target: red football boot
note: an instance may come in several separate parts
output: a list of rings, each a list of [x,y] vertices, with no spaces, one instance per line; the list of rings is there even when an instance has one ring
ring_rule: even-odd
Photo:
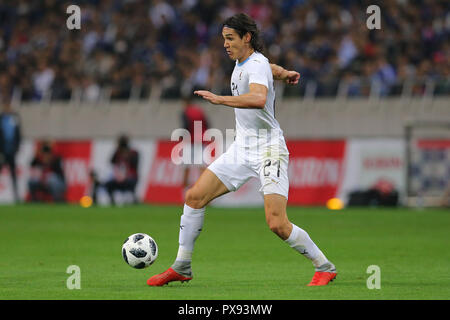
[[[180,281],[182,282],[189,281],[193,278],[191,277],[186,277],[177,273],[171,268],[162,273],[157,275],[153,276],[147,280],[147,284],[150,286],[162,286],[169,283],[169,282],[176,281]]]
[[[331,282],[336,278],[337,274],[338,273],[332,272],[315,272],[315,273],[311,281],[307,286],[322,286],[326,285],[330,282]]]

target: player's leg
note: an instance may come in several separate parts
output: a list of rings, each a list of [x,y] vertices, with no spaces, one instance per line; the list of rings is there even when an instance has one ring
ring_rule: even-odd
[[[264,197],[264,205],[266,222],[270,229],[274,233],[283,240],[287,240],[292,231],[292,225],[287,216],[286,207],[287,199],[279,194],[265,194]]]
[[[185,202],[182,215],[180,219],[179,248],[176,260],[172,267],[173,269],[182,274],[191,276],[191,266],[192,254],[195,242],[203,227],[205,208],[208,203],[214,199],[230,191],[219,178],[211,171],[206,169],[192,187],[187,190],[185,197]]]
[[[147,280],[147,284],[151,286],[160,286],[172,281],[189,281],[192,277],[191,261],[195,242],[199,235],[203,227],[205,208],[208,203],[214,199],[230,191],[219,178],[211,171],[206,169],[195,183],[186,193],[183,213],[180,219],[179,247],[176,259],[172,266],[166,271],[158,275],[156,275]]]
[[[157,286],[165,284],[171,281],[184,281],[192,279],[191,263],[194,244],[203,226],[205,207],[212,200],[226,193],[236,190],[252,177],[256,176],[255,172],[243,162],[239,153],[234,144],[232,144],[225,153],[224,153],[205,169],[194,185],[186,192],[185,203],[180,221],[179,246],[178,254],[174,263],[167,271],[159,275],[154,276],[147,281],[148,285]]]
[[[329,261],[325,256],[311,239],[305,230],[303,230],[289,221],[286,211],[287,203],[287,199],[283,196],[279,194],[264,194],[264,202],[266,218],[267,223],[270,229],[292,247],[307,258],[311,260],[316,269],[319,268]]]
[[[334,265],[327,259],[323,253],[311,239],[307,232],[289,221],[286,211],[287,200],[284,196],[277,194],[266,194],[264,197],[264,202],[266,218],[267,223],[270,229],[295,250],[310,260],[311,260],[317,272],[325,272],[329,273],[322,276],[323,277],[332,277],[327,283],[335,277],[336,273]]]
[[[176,262],[172,267],[183,272],[190,271],[190,264],[194,243],[200,232],[203,226],[203,220],[206,205],[211,201],[220,196],[231,191],[235,191],[249,179],[255,175],[252,169],[243,164],[238,160],[239,156],[233,144],[229,149],[216,160],[207,168],[203,172],[200,177],[192,187],[186,192],[184,209],[181,217],[179,241],[180,244]]]
[[[211,170],[205,169],[199,178],[191,188],[190,187],[186,193],[185,200],[186,204],[193,208],[198,209],[205,207],[209,202],[222,195],[230,191],[228,189],[225,185]]]
[[[286,211],[289,185],[287,173],[288,161],[288,156],[276,158],[278,159],[265,160],[260,172],[260,177],[262,185],[261,191],[264,193],[264,204],[266,217],[266,221],[270,229],[295,250],[310,260],[311,260],[316,270],[314,277],[309,285],[323,285],[333,280],[336,276],[336,270],[333,264],[327,259],[323,253],[311,239],[307,232],[289,221]]]

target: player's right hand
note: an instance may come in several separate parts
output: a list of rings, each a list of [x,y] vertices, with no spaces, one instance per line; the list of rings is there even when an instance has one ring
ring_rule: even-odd
[[[287,76],[285,80],[286,83],[290,85],[294,85],[298,84],[300,76],[300,74],[298,72],[294,71],[288,71]]]
[[[210,103],[217,104],[222,104],[221,96],[216,95],[208,91],[204,90],[198,90],[193,92],[195,94],[210,102]]]

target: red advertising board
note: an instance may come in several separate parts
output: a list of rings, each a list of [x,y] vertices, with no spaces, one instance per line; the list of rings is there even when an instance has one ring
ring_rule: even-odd
[[[52,144],[54,152],[62,157],[66,183],[66,200],[69,202],[75,202],[79,201],[81,197],[85,195],[89,187],[89,171],[91,155],[91,151],[92,141],[57,141]]]
[[[346,147],[346,140],[288,140],[287,145],[290,153],[289,166],[289,205],[323,205],[331,198],[336,197],[344,177],[344,155]],[[142,188],[138,195],[141,201],[152,203],[180,204],[184,203],[183,188],[184,165],[174,163],[171,156],[173,148],[180,142],[177,141],[155,141],[155,152],[149,153],[145,163],[141,164],[145,170],[141,170],[140,181]],[[52,144],[55,152],[62,156],[67,188],[66,197],[67,202],[78,202],[90,189],[89,173],[97,144],[92,141],[57,141]],[[261,202],[253,200],[259,199],[258,187],[259,183],[257,180],[249,189],[247,185],[241,190],[221,200],[220,205],[227,206],[242,206],[248,202],[254,205],[262,205],[262,197]],[[198,178],[200,171],[192,167],[189,177],[190,185]],[[109,154],[97,160],[99,166],[109,162]],[[37,147],[38,143],[36,141],[33,146]],[[24,160],[27,164],[31,159]],[[238,197],[243,201],[237,201]]]
[[[147,178],[147,187],[144,196],[144,201],[154,203],[177,203],[181,204],[184,202],[183,197],[183,189],[182,185],[183,179],[183,165],[178,165],[174,164],[171,158],[172,149],[180,142],[174,141],[158,141],[154,158],[151,164],[151,168]]]
[[[446,139],[422,139],[417,141],[417,147],[420,149],[446,149],[450,148],[450,140]]]
[[[345,148],[345,140],[317,140],[299,141],[287,141],[290,154],[289,171],[290,188],[289,197],[289,204],[304,205],[324,205],[326,201],[335,196],[343,177],[343,164]],[[147,181],[147,187],[143,201],[154,203],[183,203],[182,188],[183,166],[174,164],[171,159],[172,148],[179,142],[159,141]]]
[[[325,204],[327,200],[336,196],[338,188],[342,181],[344,172],[344,157],[346,144],[345,140],[309,140],[301,141],[298,140],[294,141],[287,141],[287,145],[290,153],[289,168],[289,180],[290,184],[289,191],[289,204],[304,205],[321,205]]]

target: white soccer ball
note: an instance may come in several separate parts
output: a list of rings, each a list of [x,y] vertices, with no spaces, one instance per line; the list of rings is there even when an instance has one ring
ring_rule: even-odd
[[[154,239],[148,235],[144,233],[138,233],[130,235],[123,244],[122,249],[122,255],[126,263],[131,266],[138,269],[146,268],[147,267],[154,263],[158,255],[158,247]]]

